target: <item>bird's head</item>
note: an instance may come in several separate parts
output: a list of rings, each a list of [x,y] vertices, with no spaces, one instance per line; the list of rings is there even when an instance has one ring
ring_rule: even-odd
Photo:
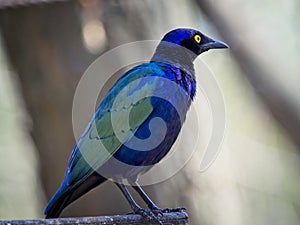
[[[169,42],[184,47],[192,52],[197,56],[204,52],[209,50],[212,49],[217,49],[228,48],[229,46],[225,43],[208,37],[199,31],[193,29],[179,28],[180,29],[176,29],[169,32],[163,37],[162,41],[165,42]]]
[[[193,70],[193,61],[202,53],[211,49],[215,49],[228,48],[228,45],[222,42],[208,37],[203,34],[199,31],[192,29],[183,28],[179,28],[171,31],[166,34],[165,35],[158,46],[151,60],[151,61],[162,62],[179,66],[186,68],[191,71]]]

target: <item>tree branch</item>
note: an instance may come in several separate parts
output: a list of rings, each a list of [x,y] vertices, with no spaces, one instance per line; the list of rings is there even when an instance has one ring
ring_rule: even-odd
[[[26,6],[29,5],[34,4],[45,3],[49,3],[63,1],[67,1],[65,0],[0,0],[0,9],[8,7]]]
[[[28,220],[0,220],[0,225],[41,225],[39,224],[48,225],[94,225],[130,225],[148,225],[151,223],[139,215],[133,214],[128,215],[120,215],[106,216],[92,217],[70,218],[44,219]],[[175,213],[165,213],[161,219],[162,223],[165,225],[188,225],[188,215],[184,212],[177,212]]]

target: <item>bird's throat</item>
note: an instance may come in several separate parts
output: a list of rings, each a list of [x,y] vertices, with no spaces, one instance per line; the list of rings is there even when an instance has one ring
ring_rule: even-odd
[[[197,56],[195,54],[188,50],[183,47],[171,43],[165,42],[161,42],[157,48],[151,60],[152,61],[165,63],[176,67],[184,71],[192,77],[194,77],[195,72],[194,70],[194,66],[193,62]]]

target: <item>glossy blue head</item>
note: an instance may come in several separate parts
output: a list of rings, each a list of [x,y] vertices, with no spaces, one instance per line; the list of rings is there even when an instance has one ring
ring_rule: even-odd
[[[220,41],[212,39],[206,36],[199,31],[192,29],[182,28],[178,28],[180,29],[176,29],[169,32],[163,37],[162,41],[169,42],[178,45],[182,46],[191,51],[196,55],[198,56],[202,53],[211,49],[215,49],[228,48],[228,45]]]

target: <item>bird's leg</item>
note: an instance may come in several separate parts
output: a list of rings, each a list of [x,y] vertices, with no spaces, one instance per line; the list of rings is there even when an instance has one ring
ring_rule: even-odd
[[[172,208],[168,208],[162,209],[156,206],[155,204],[147,195],[143,190],[139,184],[135,181],[135,182],[130,181],[132,182],[130,182],[132,186],[142,198],[148,206],[150,210],[152,210],[155,214],[159,214],[162,215],[163,213],[176,212],[186,211],[186,208],[182,207]]]
[[[140,186],[137,182],[130,182],[135,191],[138,193],[147,205],[149,208],[151,210],[157,213],[158,214],[162,214],[162,209],[158,208],[155,204],[148,196]]]
[[[117,182],[116,184],[119,188],[129,203],[131,207],[134,212],[134,213],[139,214],[145,218],[149,220],[154,220],[157,224],[162,225],[163,225],[162,223],[155,214],[151,211],[144,209],[137,205],[137,204],[132,197],[129,192],[125,185],[122,183]]]

